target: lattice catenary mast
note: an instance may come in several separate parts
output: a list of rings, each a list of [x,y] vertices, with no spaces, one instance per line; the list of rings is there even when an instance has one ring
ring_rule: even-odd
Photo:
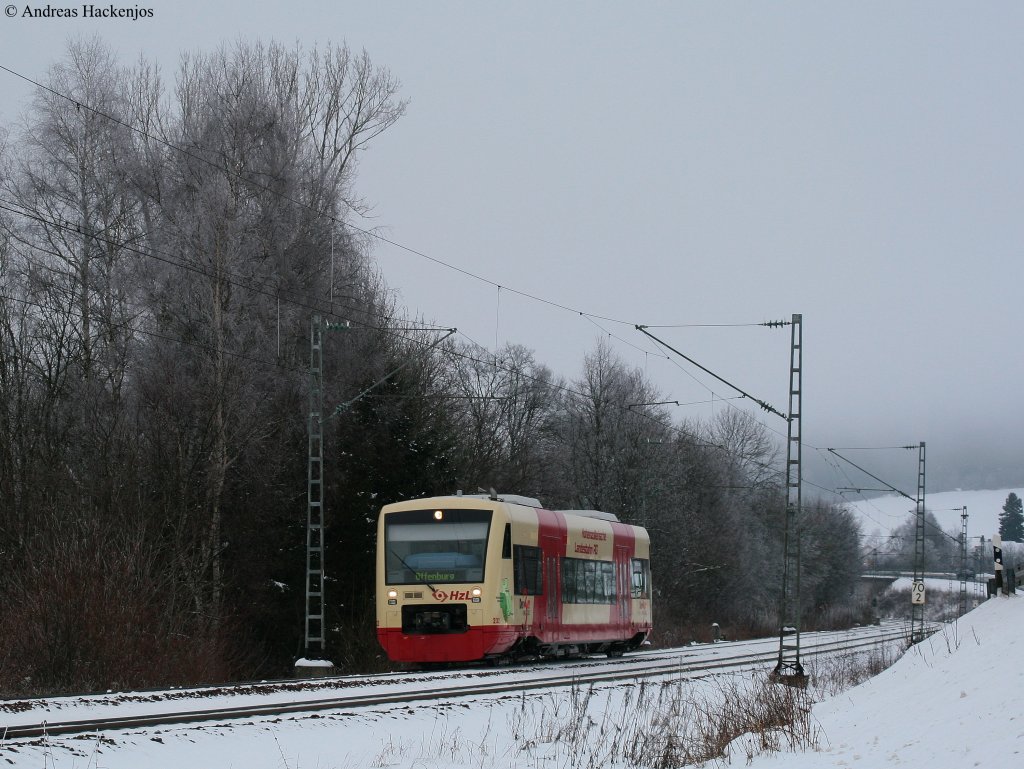
[[[325,651],[324,628],[324,542],[323,476],[323,440],[322,339],[323,325],[320,315],[314,315],[311,321],[310,352],[308,437],[306,577],[305,588],[305,630],[304,639],[305,657],[309,659],[321,659]]]
[[[917,643],[924,639],[924,609],[925,605],[924,572],[925,539],[924,535],[925,523],[925,442],[921,441],[919,445],[918,474],[915,525],[914,578],[914,587],[912,591],[911,632],[911,643]]]
[[[958,616],[962,616],[966,613],[968,600],[967,585],[967,531],[968,519],[967,506],[961,507],[961,519],[962,523],[960,541],[960,586]]]
[[[802,406],[802,314],[793,314],[791,330],[791,349],[786,472],[787,498],[785,516],[783,576],[780,612],[780,636],[778,661],[772,675],[782,682],[801,683],[806,679],[800,659],[800,545],[799,530],[801,506],[802,470],[801,414]]]

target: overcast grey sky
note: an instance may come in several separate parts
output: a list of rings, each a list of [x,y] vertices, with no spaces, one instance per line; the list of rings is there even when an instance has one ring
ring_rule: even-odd
[[[804,315],[804,441],[816,447],[929,442],[929,475],[937,487],[956,484],[970,468],[1001,468],[990,482],[1004,487],[1024,482],[1021,309],[1024,179],[1024,5],[1014,2],[752,3],[616,2],[363,2],[207,4],[156,0],[123,6],[153,8],[153,17],[139,20],[33,19],[17,15],[0,18],[0,64],[39,80],[71,36],[101,34],[128,64],[142,53],[173,73],[180,52],[250,38],[311,45],[344,41],[399,77],[410,104],[405,118],[374,143],[362,163],[356,189],[374,206],[373,217],[353,221],[407,247],[488,279],[482,282],[382,241],[373,246],[376,263],[406,306],[489,347],[511,340],[536,350],[538,359],[568,377],[579,373],[584,354],[605,334],[625,361],[645,368],[667,398],[685,403],[736,394],[683,363],[663,358],[632,325],[744,324]],[[786,411],[789,333],[756,327],[655,329],[657,335],[756,396]],[[26,84],[0,71],[0,119],[9,126],[30,94]],[[916,466],[898,456],[891,482],[914,490]],[[721,404],[674,408],[676,418],[710,416]],[[533,294],[577,312],[527,299],[507,289]],[[785,422],[765,414],[765,423],[784,433]],[[818,481],[844,486],[826,473]]]

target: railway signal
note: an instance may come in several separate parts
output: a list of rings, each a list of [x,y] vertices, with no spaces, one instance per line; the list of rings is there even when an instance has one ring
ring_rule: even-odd
[[[994,534],[992,538],[994,567],[995,583],[995,587],[997,594],[1004,587],[1003,563],[1001,543],[1001,534]]]

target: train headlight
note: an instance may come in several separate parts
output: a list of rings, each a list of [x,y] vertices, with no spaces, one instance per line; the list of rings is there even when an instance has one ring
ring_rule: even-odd
[[[438,521],[442,521],[444,515],[442,510],[435,510],[433,514],[434,519]]]
[[[390,599],[396,599],[398,594],[397,590],[392,589],[388,591],[387,596]]]
[[[474,587],[471,592],[471,593],[473,597],[478,598],[482,595],[482,590],[478,587]]]

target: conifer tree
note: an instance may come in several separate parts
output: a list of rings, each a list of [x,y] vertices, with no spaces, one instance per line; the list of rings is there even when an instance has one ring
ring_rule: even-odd
[[[1002,508],[1003,512],[999,515],[999,533],[1003,541],[1024,542],[1024,503],[1015,493],[1011,492]]]

